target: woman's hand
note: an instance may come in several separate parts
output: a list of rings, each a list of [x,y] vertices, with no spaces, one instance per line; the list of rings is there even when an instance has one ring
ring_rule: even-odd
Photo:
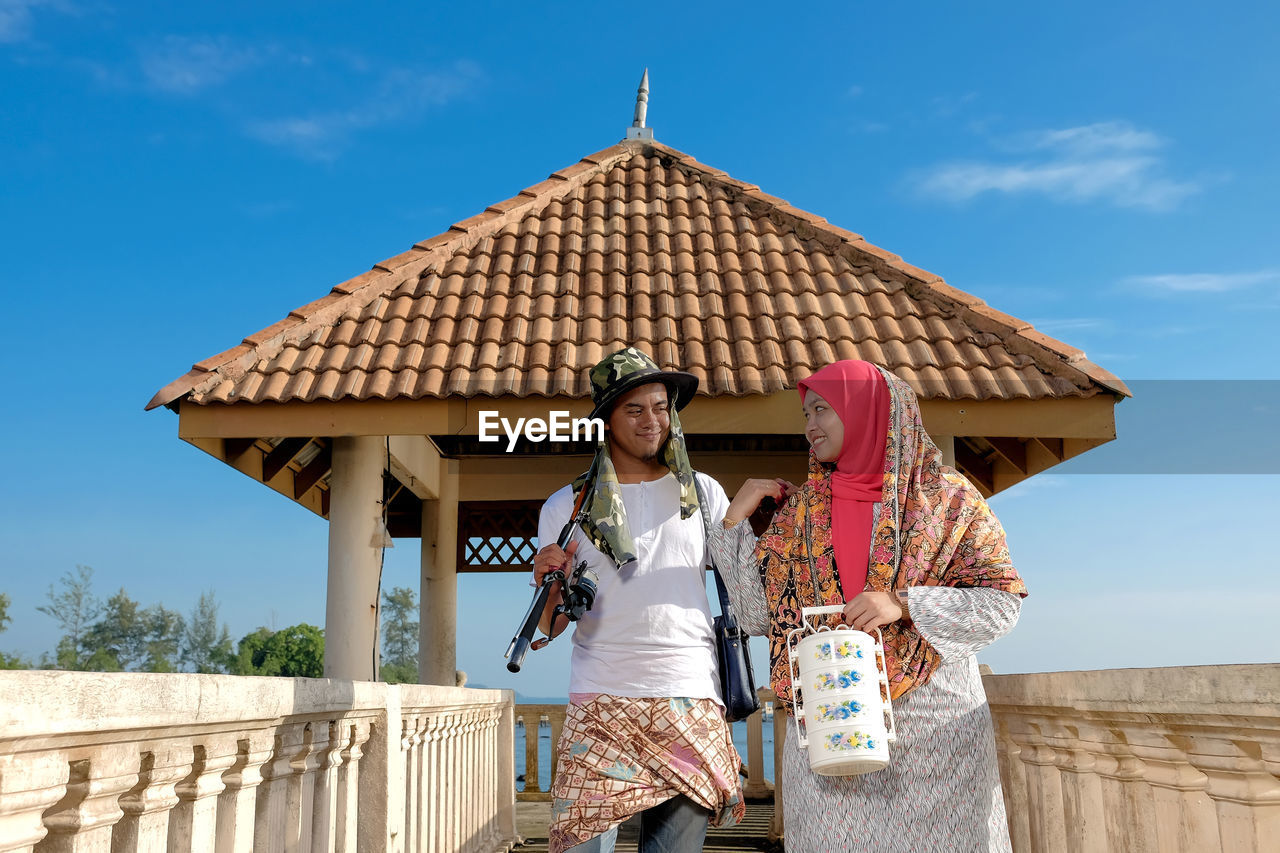
[[[769,479],[753,479],[746,480],[735,496],[724,516],[724,527],[730,528],[753,514],[767,496],[781,503],[796,489],[795,485],[782,478]]]
[[[845,605],[843,612],[843,621],[849,626],[861,631],[869,632],[904,618],[906,614],[892,593],[879,591],[864,591]]]

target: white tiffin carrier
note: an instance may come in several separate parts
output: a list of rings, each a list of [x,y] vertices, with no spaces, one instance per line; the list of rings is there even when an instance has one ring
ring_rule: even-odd
[[[897,739],[880,630],[876,630],[877,637],[842,625],[836,628],[811,624],[808,618],[842,613],[843,604],[801,609],[801,625],[786,635],[795,711],[794,717],[799,745],[808,750],[810,765],[816,774],[827,776],[857,775],[881,770],[889,765],[889,745]]]

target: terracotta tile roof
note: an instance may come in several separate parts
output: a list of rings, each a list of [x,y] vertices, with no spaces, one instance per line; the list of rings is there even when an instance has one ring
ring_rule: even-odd
[[[929,397],[954,399],[1029,398],[1127,393],[1123,383],[1075,350],[853,234],[661,144],[625,142],[599,152],[358,276],[224,353],[202,361],[157,394],[147,408],[185,398],[196,404],[493,395],[589,395],[585,369],[614,349],[630,344],[649,351],[660,364],[693,372],[708,395],[768,394],[786,388],[833,359],[857,357],[884,364]]]

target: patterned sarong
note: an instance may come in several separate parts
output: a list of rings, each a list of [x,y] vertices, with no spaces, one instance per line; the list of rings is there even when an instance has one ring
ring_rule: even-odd
[[[739,778],[740,762],[720,707],[711,699],[617,697],[601,694],[588,701],[570,705],[557,749],[558,766],[552,789],[553,805],[549,841],[549,853],[559,853],[602,833],[631,816],[677,795],[684,795],[710,811],[712,826],[732,826],[746,814]]]

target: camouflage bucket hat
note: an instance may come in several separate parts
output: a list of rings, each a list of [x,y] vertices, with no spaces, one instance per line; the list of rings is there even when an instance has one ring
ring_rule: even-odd
[[[594,407],[589,417],[607,419],[609,411],[618,398],[636,387],[655,382],[661,382],[668,386],[675,410],[680,411],[691,401],[698,386],[698,379],[691,374],[678,371],[663,371],[648,355],[633,347],[626,347],[606,357],[593,367],[590,372]]]

